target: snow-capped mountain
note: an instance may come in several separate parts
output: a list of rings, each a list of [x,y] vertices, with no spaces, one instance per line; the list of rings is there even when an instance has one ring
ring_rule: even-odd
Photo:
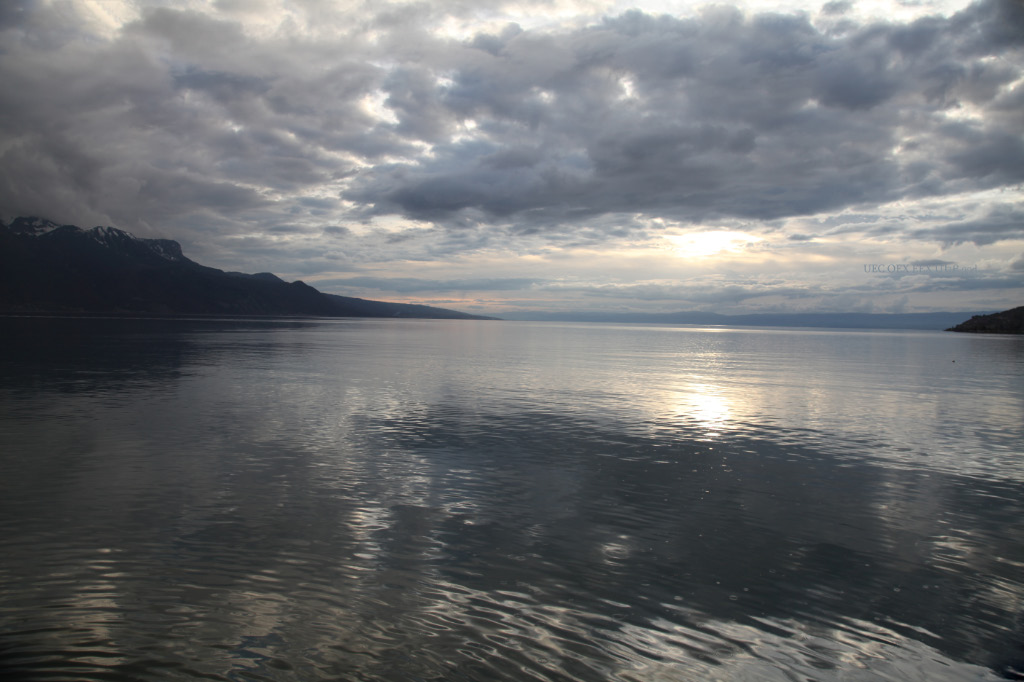
[[[85,230],[73,225],[61,225],[46,219],[35,217],[21,217],[13,219],[6,229],[17,235],[50,238],[55,234],[64,235],[71,233],[85,237],[111,249],[124,251],[147,252],[171,262],[186,260],[178,243],[172,240],[140,238],[117,228],[106,226],[98,226]]]
[[[15,234],[34,236],[38,236],[52,231],[61,227],[61,225],[45,219],[34,217],[17,217],[6,228]]]

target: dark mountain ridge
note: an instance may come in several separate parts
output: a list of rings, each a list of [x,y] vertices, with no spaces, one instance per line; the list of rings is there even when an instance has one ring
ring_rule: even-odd
[[[0,226],[0,312],[28,313],[39,312],[76,313],[312,316],[401,317],[457,319],[489,319],[456,311],[421,305],[380,302],[325,294],[300,281],[288,283],[270,273],[250,274],[224,271],[202,265],[187,258],[174,240],[139,238],[113,227],[80,228],[33,217],[20,217]]]
[[[975,315],[966,321],[951,327],[946,331],[977,333],[1018,334],[1024,334],[1024,306],[988,315]]]

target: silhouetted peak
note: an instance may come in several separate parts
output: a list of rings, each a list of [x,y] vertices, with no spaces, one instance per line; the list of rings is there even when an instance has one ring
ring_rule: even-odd
[[[946,331],[977,333],[1018,334],[1024,334],[1024,306],[988,315],[975,315],[966,321],[948,329]]]
[[[133,251],[148,252],[170,262],[179,262],[187,260],[184,256],[179,243],[172,240],[139,238],[126,231],[110,226],[98,226],[85,230],[73,225],[61,225],[44,218],[34,217],[17,217],[7,227],[13,234],[31,237],[42,237],[46,239],[86,238],[104,247],[118,252]]]
[[[36,236],[47,233],[63,226],[52,221],[42,218],[31,216],[33,217],[16,217],[6,226],[12,233],[25,235]]]

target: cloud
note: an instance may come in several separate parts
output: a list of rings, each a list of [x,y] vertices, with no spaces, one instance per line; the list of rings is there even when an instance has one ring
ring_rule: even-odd
[[[360,276],[340,279],[318,280],[317,285],[326,289],[352,288],[373,289],[391,292],[408,293],[438,293],[464,291],[514,291],[528,289],[539,283],[541,280],[525,278],[467,279],[455,280],[429,280],[414,278],[394,278]]]
[[[400,105],[398,131],[432,145],[429,154],[360,176],[349,194],[378,212],[443,222],[475,209],[487,218],[556,223],[591,215],[638,212],[692,221],[733,217],[767,220],[839,209],[863,203],[986,188],[1019,181],[1024,170],[1024,151],[1018,129],[995,117],[964,121],[948,115],[961,99],[976,107],[1000,107],[1001,88],[1019,76],[1019,68],[991,67],[985,59],[1001,53],[976,41],[978,31],[995,36],[997,17],[1017,19],[1002,3],[988,2],[947,20],[927,19],[910,26],[874,24],[837,39],[820,32],[804,17],[775,15],[746,16],[722,9],[691,20],[657,17],[634,11],[561,36],[512,33],[501,39],[491,36],[487,51],[448,49],[444,84],[431,88],[421,65],[416,79],[423,89],[416,101],[430,125],[413,126],[414,108]],[[454,142],[437,141],[456,118],[473,120],[480,135]],[[496,164],[493,159],[517,153],[518,164]],[[916,153],[892,154],[901,145]],[[1016,44],[1000,32],[1003,47]]]
[[[240,22],[192,11],[155,8],[145,12],[108,45],[88,49],[74,40],[46,56],[17,44],[31,59],[4,62],[12,82],[35,86],[18,93],[12,125],[52,125],[66,133],[32,150],[50,159],[79,158],[81,163],[55,163],[53,182],[83,186],[82,177],[129,171],[110,164],[108,141],[119,136],[125,157],[162,160],[205,181],[249,186],[266,194],[331,186],[363,216],[392,214],[456,225],[468,212],[542,226],[587,216],[639,212],[685,220],[738,217],[767,220],[839,209],[853,204],[1021,181],[1024,147],[1015,128],[996,122],[949,121],[942,108],[963,100],[977,107],[1005,106],[1001,88],[1019,75],[1019,66],[993,66],[985,59],[1020,45],[1019,35],[1003,26],[1021,26],[1015,3],[989,1],[947,19],[927,18],[910,25],[871,24],[836,39],[818,30],[805,15],[745,15],[724,7],[687,19],[631,11],[588,26],[544,33],[512,26],[459,41],[422,31],[386,11],[367,21],[385,31],[376,44],[250,37]],[[182,184],[180,174],[163,172],[147,179],[148,206],[168,199],[162,183]],[[930,150],[928,168],[916,154],[906,163],[889,152],[901,142]],[[107,127],[91,143],[80,120],[102,116]],[[364,102],[381,92],[376,117]],[[843,3],[829,3],[826,13],[845,11]],[[210,196],[212,210],[227,210],[223,203]],[[112,216],[128,212],[101,205]]]
[[[951,265],[955,265],[955,262],[938,259],[922,259],[918,260],[910,261],[909,265],[920,267],[934,267]]]
[[[991,207],[986,214],[980,218],[947,223],[934,228],[910,231],[912,236],[922,239],[938,240],[947,245],[955,245],[969,242],[980,246],[1010,240],[1024,240],[1024,210],[1019,205],[1007,204],[998,204]]]
[[[0,5],[0,29],[22,26],[26,21],[34,3],[32,0],[11,0]]]
[[[753,299],[769,296],[783,296],[789,298],[802,298],[822,295],[821,292],[805,287],[793,287],[779,286],[779,282],[739,284],[728,282],[705,281],[686,284],[650,284],[602,285],[586,288],[582,290],[585,295],[594,297],[621,298],[643,301],[664,301],[683,302],[687,305],[697,305],[703,308],[710,304],[720,305],[741,303]]]
[[[680,17],[640,9],[602,14],[596,1],[573,15],[571,3],[459,3],[218,2],[185,5],[12,2],[0,11],[0,214],[41,215],[61,222],[116,225],[142,235],[178,238],[195,259],[232,270],[259,269],[318,275],[375,262],[437,263],[486,253],[488,263],[591,249],[656,251],[659,235],[698,230],[736,230],[768,238],[762,251],[834,258],[842,251],[903,240],[908,259],[953,259],[930,248],[1011,246],[1022,237],[1018,200],[1024,177],[1024,8],[1013,0],[981,0],[947,16],[937,14],[908,21],[863,20],[855,3],[827,2],[816,12],[749,12],[720,4]],[[531,293],[549,277],[485,271],[455,275],[410,273],[404,294],[418,286],[520,284]],[[775,288],[779,295],[798,297],[795,284]]]
[[[840,15],[845,14],[853,8],[853,3],[846,0],[835,0],[825,3],[822,7],[821,12],[826,15]]]

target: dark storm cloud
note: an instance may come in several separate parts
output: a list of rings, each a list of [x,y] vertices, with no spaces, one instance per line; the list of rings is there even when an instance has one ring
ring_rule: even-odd
[[[349,228],[342,226],[325,226],[323,229],[324,234],[328,235],[335,238],[343,238],[352,234],[352,232]]]
[[[822,7],[821,12],[827,15],[841,15],[850,11],[853,7],[853,3],[845,0],[833,0],[835,1],[825,3]]]
[[[525,32],[479,37],[450,53],[445,73],[449,83],[432,87],[422,65],[391,87],[401,132],[433,144],[431,155],[361,174],[348,196],[373,205],[373,211],[442,222],[474,209],[493,219],[517,216],[526,222],[599,214],[639,212],[693,221],[732,216],[766,220],[843,208],[847,206],[1000,186],[1024,180],[1024,143],[1008,102],[1022,97],[1000,90],[1021,75],[1020,39],[1006,24],[1024,29],[1014,3],[989,1],[948,19],[926,18],[909,25],[873,24],[839,38],[828,37],[803,16],[761,15],[746,17],[730,9],[715,9],[694,20],[652,16],[636,11],[566,35],[536,35]],[[486,141],[445,143],[442,139],[453,118],[474,120]],[[979,118],[955,119],[944,115],[968,105],[981,111]],[[517,164],[500,165],[493,159],[518,151]],[[910,154],[892,154],[901,143]]]
[[[7,0],[3,3],[0,3],[0,30],[9,27],[14,27],[23,25],[27,20],[31,10],[36,3],[32,0]]]
[[[174,82],[176,87],[208,92],[216,99],[224,103],[230,102],[249,95],[256,97],[263,95],[270,89],[270,85],[261,78],[224,73],[202,71],[194,68],[187,69],[185,73],[174,76]]]
[[[351,164],[333,155],[337,137],[362,132],[370,121],[349,93],[363,94],[376,68],[350,58],[345,49],[334,50],[335,59],[304,60],[301,48],[289,53],[281,44],[252,40],[235,24],[192,12],[158,9],[148,11],[109,42],[93,40],[67,24],[71,19],[52,9],[38,9],[31,20],[48,26],[65,41],[41,50],[28,33],[4,32],[5,54],[0,54],[0,76],[6,84],[0,95],[0,205],[6,213],[55,216],[66,222],[112,222],[128,229],[187,230],[201,222],[194,219],[196,213],[213,212],[229,220],[214,221],[229,232],[248,229],[240,223],[232,229],[230,220],[264,219],[250,211],[272,209],[275,193],[293,194],[352,174]],[[314,215],[324,207],[301,199],[298,203]],[[268,214],[267,224],[276,224],[279,218]]]
[[[931,229],[914,230],[909,233],[915,238],[939,241],[946,245],[954,245],[970,243],[980,246],[1010,240],[1024,240],[1024,208],[1018,205],[1001,204],[993,206],[982,218],[947,223]]]
[[[509,25],[454,39],[430,32],[443,13],[468,18],[490,6],[482,3],[422,4],[347,17],[333,3],[303,2],[292,7],[308,21],[303,30],[252,31],[243,26],[245,3],[220,2],[221,14],[152,7],[112,34],[96,38],[54,4],[5,3],[0,17],[0,209],[8,215],[41,214],[65,222],[101,222],[195,236],[207,228],[227,236],[293,225],[296,233],[323,234],[323,226],[393,215],[436,223],[434,255],[485,245],[490,237],[544,237],[558,245],[624,238],[638,216],[695,222],[733,219],[769,221],[862,205],[1012,186],[1024,182],[1024,87],[1018,85],[1024,60],[1024,9],[1014,0],[984,0],[949,18],[835,27],[836,17],[853,22],[850,2],[828,2],[817,15],[743,14],[732,7],[713,7],[692,18],[655,16],[636,10],[577,27],[543,31]],[[1019,235],[1011,222],[997,216],[911,232],[918,238],[985,244]]]

